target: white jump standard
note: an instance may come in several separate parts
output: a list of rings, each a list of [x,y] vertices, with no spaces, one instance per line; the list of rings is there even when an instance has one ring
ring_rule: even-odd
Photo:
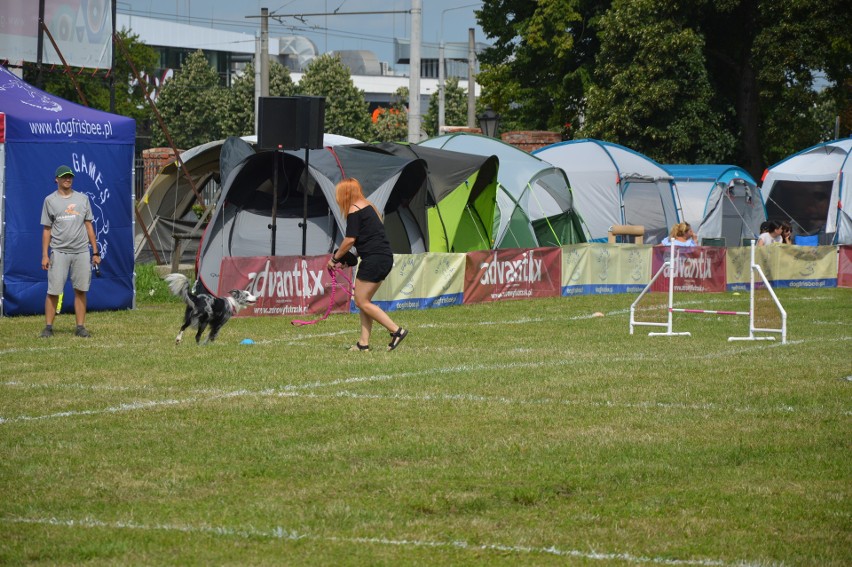
[[[755,241],[751,240],[750,261],[749,311],[733,311],[675,308],[673,304],[674,294],[674,277],[676,271],[673,267],[673,260],[676,256],[676,248],[673,243],[670,247],[668,258],[654,275],[630,307],[630,335],[634,334],[634,326],[648,326],[665,327],[665,332],[649,332],[648,336],[691,336],[691,332],[674,332],[673,327],[673,313],[680,313],[743,316],[749,316],[749,335],[742,337],[729,337],[727,341],[770,340],[775,340],[775,336],[755,335],[756,332],[781,334],[781,343],[786,345],[787,333],[787,314],[764,273],[760,265],[755,263]],[[667,318],[666,322],[640,321],[636,319],[636,307],[649,292],[659,277],[665,273],[668,268],[668,280]],[[780,316],[781,323],[780,328],[764,328],[755,326],[755,302],[756,274],[768,292]]]

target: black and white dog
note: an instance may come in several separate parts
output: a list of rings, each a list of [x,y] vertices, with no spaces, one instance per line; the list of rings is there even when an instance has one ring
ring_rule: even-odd
[[[195,295],[190,292],[188,279],[181,273],[173,273],[164,277],[174,295],[183,299],[187,306],[184,317],[184,321],[176,338],[176,345],[181,343],[183,333],[187,327],[197,328],[196,343],[200,344],[202,335],[209,324],[210,332],[204,344],[215,341],[221,329],[229,319],[241,309],[256,302],[257,298],[245,290],[231,290],[226,298],[220,298],[204,293]]]

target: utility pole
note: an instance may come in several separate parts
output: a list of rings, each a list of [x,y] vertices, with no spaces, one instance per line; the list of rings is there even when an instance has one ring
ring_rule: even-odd
[[[269,43],[269,25],[268,27],[269,13],[268,8],[261,8],[261,24],[260,57],[259,65],[260,67],[260,95],[264,97],[269,96],[269,59],[268,55],[269,51],[268,47]]]
[[[408,128],[408,143],[420,143],[421,118],[420,113],[420,86],[422,27],[422,0],[411,0],[411,31],[410,64],[409,99]]]
[[[475,127],[475,85],[474,80],[475,56],[475,32],[474,28],[469,28],[469,33],[468,46],[469,50],[468,57],[468,89],[467,122],[467,126],[471,128]]]

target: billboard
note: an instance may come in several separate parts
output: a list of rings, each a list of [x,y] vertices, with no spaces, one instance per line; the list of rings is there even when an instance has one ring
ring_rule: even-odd
[[[112,44],[111,37],[113,29],[112,0],[43,0],[45,24],[67,63],[73,67],[110,68],[112,60]],[[0,20],[0,54],[11,65],[20,65],[25,62],[35,63],[39,61],[38,40],[40,34],[39,19],[40,2],[36,0],[5,0]],[[43,39],[42,63],[62,65],[62,60],[46,34]]]

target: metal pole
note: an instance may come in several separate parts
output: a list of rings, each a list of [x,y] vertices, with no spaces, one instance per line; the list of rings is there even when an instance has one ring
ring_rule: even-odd
[[[445,125],[445,45],[444,47],[443,36],[439,46],[439,99],[438,122],[438,134],[441,133],[440,128]]]
[[[116,34],[116,27],[117,5],[116,0],[111,0],[112,31],[110,39],[112,48],[111,51],[111,56],[109,80],[109,104],[110,112],[115,114],[115,59],[115,44],[114,37]]]
[[[474,28],[469,28],[468,49],[468,95],[467,118],[467,126],[471,128],[475,127],[475,100],[474,77],[475,53]]]
[[[260,57],[261,83],[260,81],[261,96],[269,96],[269,78],[268,37],[269,33],[268,26],[269,13],[268,8],[261,8],[261,36]]]
[[[277,213],[278,195],[278,167],[280,151],[276,149],[273,156],[273,187],[272,210],[271,224],[269,226],[271,233],[271,241],[270,256],[275,256],[276,252]]]
[[[305,181],[304,185],[303,208],[302,237],[302,257],[306,256],[307,223],[308,207],[308,185],[310,180],[309,163],[309,150],[307,141],[305,141]]]
[[[420,143],[421,118],[420,113],[420,88],[422,25],[422,0],[411,0],[411,27],[409,101],[408,126],[408,143]]]

